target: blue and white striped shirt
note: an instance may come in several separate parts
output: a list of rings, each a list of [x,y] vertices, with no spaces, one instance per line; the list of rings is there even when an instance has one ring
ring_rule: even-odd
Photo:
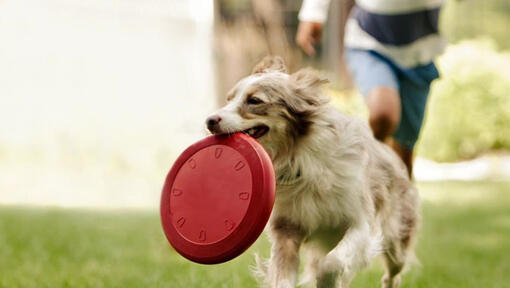
[[[390,58],[397,64],[405,68],[409,68],[428,64],[443,51],[446,43],[445,39],[439,34],[438,27],[439,11],[444,0],[356,0],[356,4],[353,9],[345,27],[345,45],[348,47],[375,51]],[[330,0],[304,0],[299,15],[300,21],[309,21],[323,23],[327,17]]]

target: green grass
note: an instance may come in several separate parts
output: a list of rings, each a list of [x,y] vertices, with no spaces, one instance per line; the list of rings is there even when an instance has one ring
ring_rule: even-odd
[[[264,236],[246,253],[236,259],[225,264],[208,266],[194,264],[182,258],[171,249],[165,239],[156,213],[116,211],[103,212],[97,211],[13,207],[0,207],[0,287],[184,287],[188,288],[205,287],[257,287],[249,272],[255,250],[267,257],[269,244]],[[441,182],[419,185],[424,199],[423,204],[424,220],[418,251],[422,266],[412,269],[404,278],[403,287],[510,287],[510,182]],[[376,263],[356,277],[352,287],[378,287],[382,271],[381,263]]]

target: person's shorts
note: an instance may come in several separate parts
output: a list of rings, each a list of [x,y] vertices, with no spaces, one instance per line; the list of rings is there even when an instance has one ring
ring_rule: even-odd
[[[356,85],[365,98],[372,89],[380,87],[387,87],[396,89],[399,92],[401,100],[401,119],[398,127],[393,136],[398,143],[405,148],[411,150],[414,146],[419,135],[423,120],[426,103],[430,88],[430,83],[439,76],[436,67],[433,62],[429,64],[408,69],[402,68],[389,59],[378,53],[373,51],[347,48],[345,52],[345,57],[349,71],[353,77]]]

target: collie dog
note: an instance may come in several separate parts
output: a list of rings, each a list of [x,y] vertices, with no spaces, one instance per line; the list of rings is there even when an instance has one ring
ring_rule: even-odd
[[[299,285],[309,285],[313,287],[348,287],[355,273],[369,264],[374,257],[381,255],[385,259],[386,272],[381,282],[384,288],[398,287],[400,280],[400,275],[405,265],[414,254],[413,248],[419,224],[419,195],[409,179],[405,166],[391,149],[374,138],[368,125],[362,120],[344,115],[335,109],[324,95],[324,84],[328,82],[316,70],[304,69],[290,75],[280,57],[266,57],[253,69],[253,73],[236,84],[228,94],[228,104],[206,119],[207,128],[214,134],[244,132],[257,139],[265,148],[272,158],[277,182],[275,204],[269,223],[268,232],[272,245],[270,259],[256,262],[263,285],[275,288],[290,288],[296,286],[301,248],[305,260],[304,273]]]

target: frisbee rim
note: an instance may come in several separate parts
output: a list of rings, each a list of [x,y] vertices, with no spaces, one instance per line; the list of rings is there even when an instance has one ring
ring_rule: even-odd
[[[167,175],[162,192],[160,207],[160,215],[166,238],[178,253],[192,261],[203,264],[213,264],[225,262],[234,258],[241,254],[253,244],[262,232],[269,219],[274,204],[275,184],[274,170],[270,157],[260,143],[250,136],[240,133],[229,135],[211,135],[190,146],[181,153]],[[171,190],[178,173],[184,164],[195,154],[203,149],[214,145],[224,145],[234,149],[245,159],[251,171],[252,190],[248,207],[239,224],[222,239],[214,243],[198,244],[184,238],[174,225],[172,212],[170,210]]]

